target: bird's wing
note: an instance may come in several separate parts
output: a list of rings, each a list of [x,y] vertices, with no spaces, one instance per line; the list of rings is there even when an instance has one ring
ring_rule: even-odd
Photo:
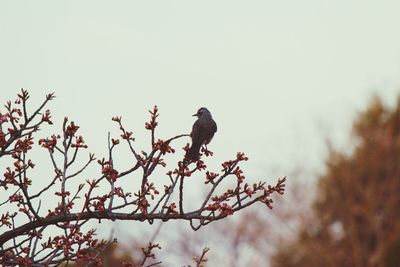
[[[212,120],[211,125],[211,127],[214,133],[217,132],[217,125],[214,120]]]
[[[217,126],[215,122],[212,118],[200,118],[194,123],[191,136],[192,136],[192,141],[198,143],[202,144],[206,143],[207,144],[210,142],[214,135],[217,129]]]

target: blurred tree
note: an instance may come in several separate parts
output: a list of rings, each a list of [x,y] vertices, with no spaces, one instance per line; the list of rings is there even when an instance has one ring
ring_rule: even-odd
[[[140,260],[135,260],[132,256],[133,253],[124,247],[119,245],[115,242],[111,242],[103,252],[98,255],[98,261],[101,262],[102,266],[123,266],[123,262],[124,263],[136,262]],[[62,266],[77,267],[82,267],[89,266],[93,263],[83,259],[73,263],[63,263]],[[139,247],[135,249],[140,249]],[[127,265],[129,264],[124,264]]]
[[[365,112],[361,113],[355,122],[353,128],[356,144],[350,154],[331,150],[328,157],[326,174],[320,177],[317,195],[313,208],[315,220],[311,224],[303,225],[296,240],[289,242],[283,242],[272,260],[272,266],[288,267],[303,266],[358,266],[363,267],[400,266],[400,155],[400,98],[396,106],[392,109],[384,105],[379,97],[375,97]]]

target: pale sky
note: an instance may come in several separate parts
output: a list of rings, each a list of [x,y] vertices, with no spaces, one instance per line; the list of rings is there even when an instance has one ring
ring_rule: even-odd
[[[274,180],[300,166],[305,169],[320,170],[323,166],[326,148],[324,139],[329,138],[340,148],[346,148],[351,124],[357,113],[364,108],[375,92],[391,104],[398,95],[400,86],[400,1],[351,1],[347,0],[261,1],[95,1],[0,1],[0,100],[2,105],[9,99],[13,99],[21,87],[30,91],[33,105],[37,105],[47,92],[55,92],[57,97],[50,107],[58,127],[66,115],[79,124],[93,152],[105,156],[107,131],[115,128],[110,119],[116,115],[122,116],[127,126],[136,133],[138,142],[146,140],[148,134],[142,127],[148,117],[147,110],[157,104],[160,109],[159,137],[164,138],[190,131],[194,119],[190,116],[200,107],[205,106],[211,111],[218,126],[218,131],[209,148],[215,152],[215,165],[235,155],[237,151],[245,151],[250,157],[247,170],[251,176]],[[49,128],[48,133],[57,132],[60,128]]]

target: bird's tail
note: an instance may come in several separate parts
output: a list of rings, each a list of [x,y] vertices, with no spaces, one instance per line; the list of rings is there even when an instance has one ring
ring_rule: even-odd
[[[201,147],[201,143],[194,142],[190,148],[187,154],[187,159],[191,161],[197,161],[199,158],[199,152]]]

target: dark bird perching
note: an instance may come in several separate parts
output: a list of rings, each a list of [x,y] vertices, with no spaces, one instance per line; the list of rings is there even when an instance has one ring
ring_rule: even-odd
[[[192,140],[192,144],[187,154],[187,159],[191,161],[197,161],[199,158],[199,154],[201,146],[209,144],[217,130],[217,126],[211,115],[210,111],[206,108],[202,107],[193,116],[199,117],[198,118],[193,125],[191,134],[190,135]]]

